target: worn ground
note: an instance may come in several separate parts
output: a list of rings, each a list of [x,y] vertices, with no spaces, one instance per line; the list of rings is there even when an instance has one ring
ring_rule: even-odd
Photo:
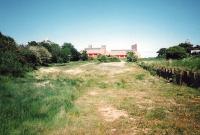
[[[75,104],[74,111],[66,112],[61,112],[63,119],[67,119],[67,122],[62,127],[58,127],[53,130],[47,131],[46,134],[59,135],[80,135],[84,134],[93,135],[101,135],[105,134],[112,135],[126,135],[149,134],[200,134],[200,94],[199,90],[183,86],[178,86],[167,82],[161,78],[151,75],[146,71],[134,64],[128,64],[124,62],[117,62],[115,63],[103,63],[99,64],[95,63],[88,63],[75,66],[72,68],[67,68],[64,66],[59,66],[47,68],[41,68],[37,73],[37,78],[43,78],[47,76],[51,78],[67,77],[80,79],[82,82],[79,88],[81,92],[79,98],[75,100]],[[50,82],[45,82],[37,85],[45,85]]]

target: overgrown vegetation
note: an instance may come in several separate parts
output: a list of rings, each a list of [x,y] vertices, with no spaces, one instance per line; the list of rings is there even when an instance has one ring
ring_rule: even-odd
[[[36,68],[41,65],[46,66],[50,63],[65,63],[71,61],[77,61],[81,59],[80,54],[74,47],[71,43],[64,43],[61,48],[59,45],[48,40],[48,41],[37,42],[35,41],[28,42],[28,44],[26,45],[18,45],[12,37],[6,36],[1,33],[0,34],[0,74],[8,75],[9,74],[15,76],[21,76],[27,71],[29,71]],[[84,55],[84,60],[88,60],[86,59]]]
[[[192,57],[185,58],[180,60],[173,60],[157,59],[158,58],[150,59],[142,59],[138,62],[141,63],[142,63],[156,67],[161,67],[172,68],[176,68],[185,70],[200,71],[200,57],[196,56],[192,56]]]
[[[80,94],[79,88],[82,84],[82,80],[78,78],[70,78],[66,76],[61,77],[54,79],[46,76],[39,79],[35,79],[36,73],[27,73],[23,78],[19,78],[4,76],[0,76],[0,109],[1,107],[0,116],[0,134],[4,135],[9,134],[31,135],[38,134],[42,134],[53,128],[57,127],[62,127],[66,124],[68,120],[67,113],[70,112],[74,113],[78,113],[74,105],[74,101]]]

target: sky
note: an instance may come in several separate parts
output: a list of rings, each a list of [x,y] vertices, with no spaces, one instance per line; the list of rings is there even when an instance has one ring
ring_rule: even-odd
[[[4,34],[12,37],[20,44],[24,44],[30,41],[41,41],[45,39],[48,39],[61,45],[65,42],[71,42],[78,50],[82,50],[89,45],[93,45],[94,47],[98,47],[102,45],[106,45],[108,50],[111,49],[130,49],[132,44],[138,43],[138,50],[142,57],[153,57],[157,55],[156,51],[164,47],[166,48],[170,46],[176,45],[187,40],[194,44],[200,44],[200,0],[0,0],[0,31]]]

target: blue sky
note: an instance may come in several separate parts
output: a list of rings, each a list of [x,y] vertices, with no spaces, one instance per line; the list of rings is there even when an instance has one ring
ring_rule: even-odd
[[[200,44],[200,0],[0,0],[0,31],[5,34],[10,36],[16,39],[17,43],[25,43],[33,40],[40,41],[46,39],[62,44],[64,42],[70,42],[76,46],[79,50],[83,49],[90,44],[97,47],[101,45],[107,45],[107,49],[115,49],[130,48],[131,44],[137,43],[138,45],[139,51],[143,57],[156,56],[156,51],[160,48],[175,45],[188,39],[195,44]]]

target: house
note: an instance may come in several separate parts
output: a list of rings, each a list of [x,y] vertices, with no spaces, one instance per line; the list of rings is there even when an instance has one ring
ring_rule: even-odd
[[[131,46],[131,49],[127,49],[115,50],[108,51],[107,52],[106,47],[107,46],[103,45],[99,48],[93,48],[92,45],[89,45],[87,49],[86,47],[85,50],[86,50],[89,57],[94,58],[98,56],[99,55],[105,55],[110,56],[108,55],[113,56],[120,58],[126,58],[127,56],[127,52],[136,52],[134,53],[138,54],[137,51],[137,44],[135,44]]]
[[[131,49],[127,49],[117,50],[111,50],[110,55],[113,56],[120,58],[126,58],[127,57],[127,53],[130,52],[135,52],[137,55],[137,44],[135,44],[131,46]]]
[[[200,54],[200,50],[191,50],[191,54],[195,55]]]
[[[87,49],[86,47],[85,50],[86,50],[89,57],[93,57],[93,58],[98,56],[99,55],[106,55],[106,46],[104,45],[101,46],[101,48],[93,48],[92,45],[89,45]]]

